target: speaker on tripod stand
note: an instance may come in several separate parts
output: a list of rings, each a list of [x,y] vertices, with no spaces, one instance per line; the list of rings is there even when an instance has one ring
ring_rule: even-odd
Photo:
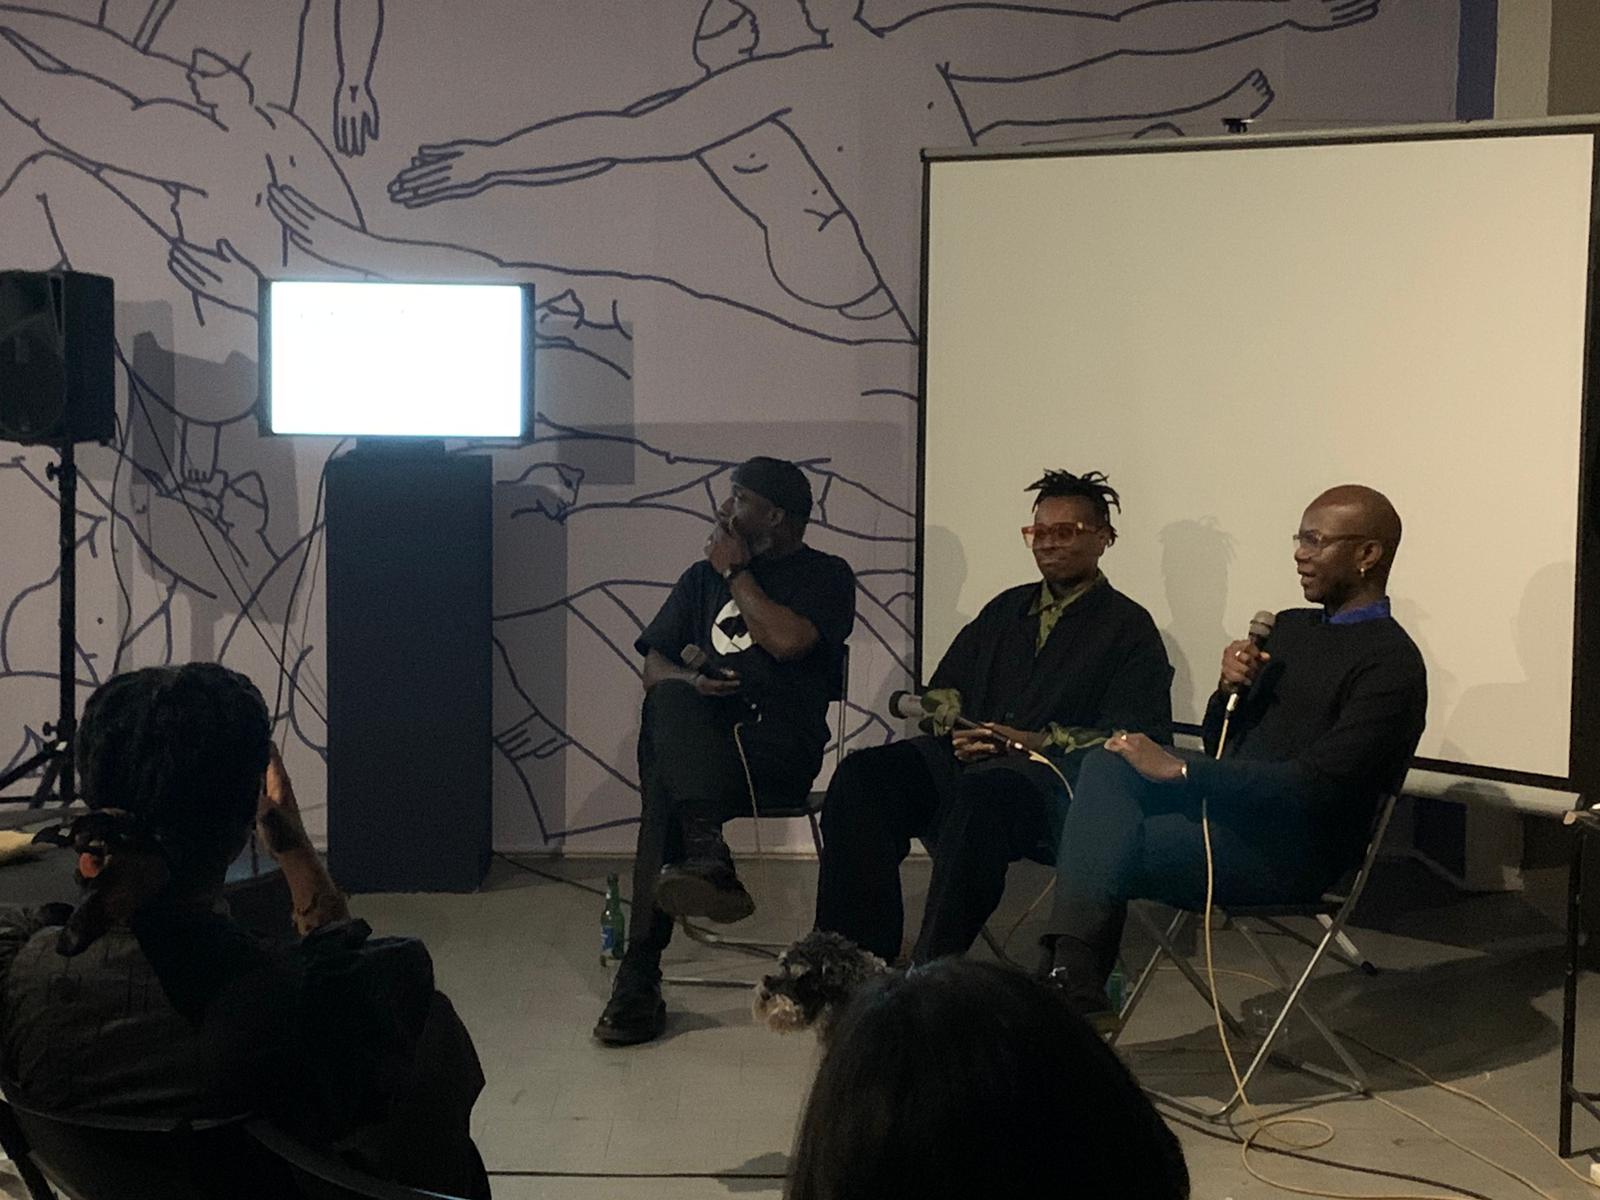
[[[15,782],[43,768],[39,785],[31,797],[0,797],[4,799],[27,799],[36,806],[52,798],[69,804],[75,797],[72,757],[75,726],[76,625],[75,564],[76,442],[112,440],[115,430],[114,289],[110,278],[70,271],[39,272],[0,270],[0,442],[56,447],[61,459],[46,470],[57,485],[59,556],[59,705],[56,721],[41,724],[47,741],[42,750],[0,775],[0,793]]]

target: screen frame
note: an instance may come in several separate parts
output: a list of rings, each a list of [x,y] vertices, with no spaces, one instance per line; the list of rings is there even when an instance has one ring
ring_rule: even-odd
[[[533,437],[536,417],[535,378],[536,339],[535,328],[537,303],[534,283],[473,280],[430,280],[344,279],[308,276],[261,278],[258,285],[258,388],[255,407],[259,431],[263,436],[278,438],[359,438],[363,442],[403,445],[450,440],[468,441],[474,444],[516,446],[525,444]],[[279,432],[272,428],[271,387],[272,288],[275,284],[316,283],[355,287],[377,285],[400,286],[458,286],[516,288],[521,294],[522,332],[522,394],[520,410],[520,434],[501,437],[437,434],[401,434],[348,431],[340,433],[324,432]]]
[[[914,579],[913,673],[920,687],[931,665],[924,661],[929,280],[932,171],[938,164],[1038,158],[1082,158],[1112,155],[1240,152],[1277,147],[1345,146],[1400,142],[1585,134],[1591,135],[1590,211],[1581,396],[1579,400],[1579,459],[1574,584],[1573,662],[1567,775],[1557,776],[1445,759],[1414,757],[1414,767],[1444,775],[1593,795],[1600,791],[1600,737],[1586,738],[1583,731],[1600,728],[1600,513],[1595,512],[1600,476],[1600,364],[1595,285],[1600,265],[1600,119],[1589,117],[1518,122],[1489,122],[1323,131],[1276,135],[1247,133],[1215,138],[1101,143],[1090,146],[931,150],[923,151],[923,176],[919,321],[916,510]],[[1181,722],[1174,727],[1181,733],[1198,735],[1199,726]]]

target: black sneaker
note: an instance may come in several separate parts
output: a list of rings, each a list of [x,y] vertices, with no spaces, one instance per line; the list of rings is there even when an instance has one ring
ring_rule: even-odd
[[[625,965],[619,968],[611,996],[593,1031],[594,1038],[605,1045],[620,1046],[636,1045],[656,1039],[665,1030],[665,1009],[659,971],[631,970]]]
[[[701,918],[723,924],[737,922],[750,916],[756,910],[753,899],[738,878],[731,864],[715,859],[691,859],[663,867],[657,881],[654,900],[657,907],[675,918]]]

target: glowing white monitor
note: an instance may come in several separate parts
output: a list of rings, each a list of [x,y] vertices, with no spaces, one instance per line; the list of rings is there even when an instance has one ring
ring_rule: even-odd
[[[532,287],[522,284],[494,284],[273,281],[262,284],[260,360],[264,426],[270,433],[386,437],[519,439],[527,434],[531,416]]]

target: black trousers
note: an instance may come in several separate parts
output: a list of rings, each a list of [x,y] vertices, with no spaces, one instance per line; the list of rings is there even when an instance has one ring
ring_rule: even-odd
[[[1198,909],[1205,900],[1205,856],[1200,797],[1184,785],[1147,782],[1121,757],[1097,748],[1084,758],[1076,784],[1074,800],[1063,825],[1049,935],[1070,938],[1092,952],[1102,980],[1109,975],[1119,949],[1128,900],[1147,899]],[[1210,805],[1215,902],[1222,907],[1312,901],[1336,880],[1348,864],[1329,858],[1299,816],[1291,796],[1276,804]]]
[[[654,968],[672,935],[673,919],[654,906],[656,879],[663,865],[685,858],[685,829],[714,829],[733,817],[752,814],[751,784],[758,808],[793,806],[805,796],[820,767],[821,747],[809,736],[785,722],[760,716],[737,697],[704,698],[686,681],[671,679],[656,684],[645,694],[638,745],[638,764],[642,805],[633,876],[632,923],[626,957],[637,966]]]
[[[819,875],[816,928],[839,933],[888,961],[900,955],[904,918],[899,869],[915,836],[927,845],[934,863],[924,917],[912,958],[918,962],[966,952],[1001,899],[1008,864],[1020,858],[1052,854],[1066,794],[1050,768],[1010,754],[967,765],[958,763],[946,738],[921,737],[851,753],[833,776],[822,815],[824,849]]]

